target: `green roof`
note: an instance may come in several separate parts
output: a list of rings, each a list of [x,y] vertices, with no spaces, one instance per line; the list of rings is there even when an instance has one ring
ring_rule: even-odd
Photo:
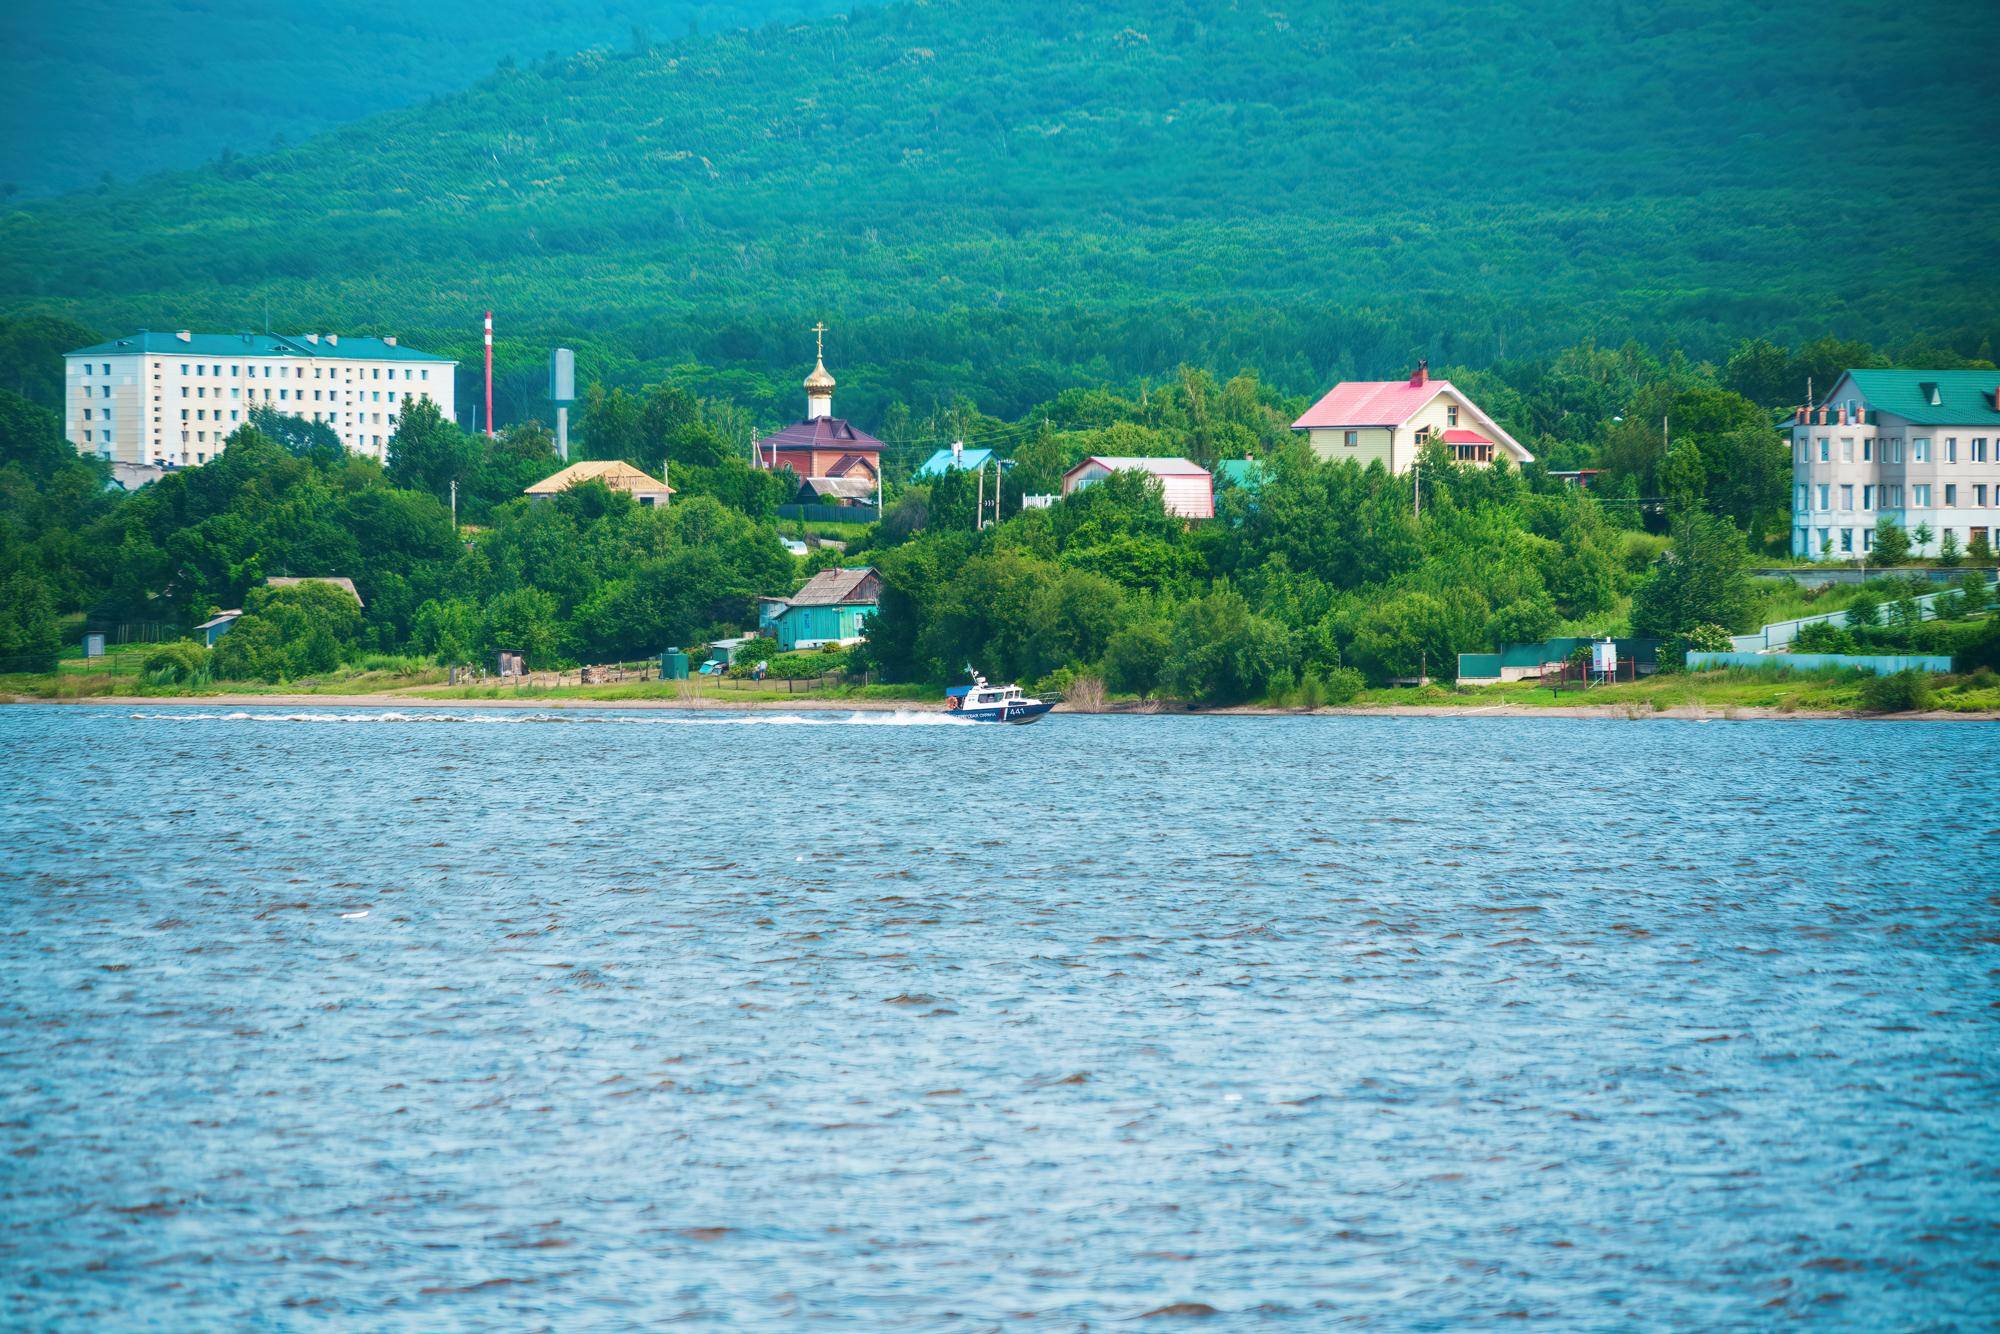
[[[390,360],[438,363],[453,359],[405,346],[390,344],[377,337],[339,335],[337,344],[320,335],[316,342],[303,335],[191,333],[185,341],[174,332],[141,331],[136,334],[73,351],[68,356],[116,355],[120,354],[179,355],[207,357],[248,356],[295,356],[324,360]]]
[[[1231,485],[1252,489],[1260,487],[1264,479],[1264,469],[1261,461],[1249,459],[1220,461],[1216,466],[1215,474],[1227,479]]]
[[[2000,390],[2000,370],[1869,369],[1847,371],[1868,408],[1901,416],[1918,425],[2000,426],[2000,410],[1995,410],[1994,393]]]

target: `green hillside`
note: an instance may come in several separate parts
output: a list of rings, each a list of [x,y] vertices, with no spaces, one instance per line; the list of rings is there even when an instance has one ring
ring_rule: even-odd
[[[0,194],[44,195],[232,155],[262,151],[383,110],[459,89],[501,63],[608,44],[614,46],[832,11],[832,0],[428,0],[421,4],[356,4],[349,0],[293,0],[283,5],[251,5],[232,0],[33,0],[0,8]]]
[[[1884,342],[1921,331],[1973,351],[2000,331],[2000,272],[1991,263],[2000,208],[2000,105],[1981,95],[2000,27],[1990,4],[1640,3],[1402,0],[1295,7],[945,2],[505,70],[457,97],[367,120],[291,149],[18,211],[0,227],[0,308],[54,313],[102,328],[275,325],[384,331],[469,353],[482,307],[494,306],[524,365],[545,337],[583,341],[586,373],[635,374],[684,359],[796,375],[806,323],[829,320],[848,409],[863,411],[889,388],[914,396],[969,390],[1003,412],[1040,400],[1068,376],[1148,373],[1180,361],[1254,365],[1293,390],[1340,372],[1400,370],[1417,353],[1464,365],[1629,335],[1710,354],[1747,333],[1792,338],[1829,331]]]

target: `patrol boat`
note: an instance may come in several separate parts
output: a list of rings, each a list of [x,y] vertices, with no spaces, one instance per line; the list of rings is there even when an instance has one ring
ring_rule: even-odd
[[[1018,685],[997,686],[988,683],[982,675],[968,669],[973,681],[972,685],[952,687],[947,690],[947,713],[974,721],[1019,724],[1032,723],[1051,710],[1056,702],[1026,697]]]

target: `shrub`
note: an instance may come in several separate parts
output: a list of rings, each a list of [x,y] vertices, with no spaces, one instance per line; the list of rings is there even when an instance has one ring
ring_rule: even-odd
[[[153,684],[172,685],[189,685],[206,683],[211,677],[211,652],[208,647],[190,640],[183,640],[163,644],[147,654],[141,666],[147,680]]]
[[[1712,623],[1695,625],[1663,641],[1658,653],[1658,670],[1671,673],[1685,670],[1686,655],[1690,652],[1726,652],[1732,648],[1731,636],[1723,626]]]
[[[1959,672],[1976,672],[1983,669],[2000,670],[2000,616],[1986,621],[1971,638],[1961,646],[1954,658],[1954,669]]]
[[[1858,628],[1879,624],[1879,600],[1871,593],[1864,592],[1856,596],[1847,611],[1845,620],[1848,626]]]
[[[1932,687],[1926,675],[1913,670],[1905,671],[1873,677],[1861,685],[1861,700],[1864,710],[1873,713],[1891,713],[1927,710],[1933,702]]]

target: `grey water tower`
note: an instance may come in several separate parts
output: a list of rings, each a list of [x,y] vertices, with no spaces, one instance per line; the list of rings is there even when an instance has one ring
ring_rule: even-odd
[[[558,347],[552,350],[550,365],[550,385],[549,396],[556,409],[556,444],[559,457],[566,464],[568,457],[568,421],[569,405],[575,401],[575,358],[573,349]]]

